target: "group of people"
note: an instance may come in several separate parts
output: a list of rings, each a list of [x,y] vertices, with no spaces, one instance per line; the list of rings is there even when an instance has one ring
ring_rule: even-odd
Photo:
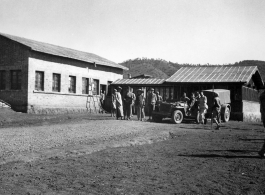
[[[136,92],[136,96],[133,92],[129,87],[126,88],[126,92],[123,97],[121,94],[122,87],[118,86],[116,90],[115,88],[112,94],[112,103],[111,116],[116,116],[117,119],[124,119],[130,120],[133,115],[133,109],[135,106],[138,120],[143,121],[145,120],[145,106],[149,107],[148,108],[148,112],[149,118],[148,120],[152,120],[152,112],[156,109],[158,109],[160,104],[162,101],[162,96],[159,95],[159,91],[155,93],[153,88],[150,89],[148,95],[147,93],[147,98],[145,98],[143,89],[138,89]]]
[[[195,112],[197,116],[198,122],[198,123],[205,124],[207,123],[207,118],[206,120],[205,115],[208,109],[207,98],[203,93],[203,91],[199,91],[201,92],[192,93],[190,98],[189,99],[184,91],[182,98],[181,96],[180,101],[181,101],[188,105],[188,109],[187,114],[190,115]],[[219,95],[218,93],[214,93],[213,105],[212,109],[212,113],[213,123],[214,121],[217,125],[216,129],[219,130],[220,128],[220,123],[221,117],[220,119],[221,111],[221,104],[220,100]]]

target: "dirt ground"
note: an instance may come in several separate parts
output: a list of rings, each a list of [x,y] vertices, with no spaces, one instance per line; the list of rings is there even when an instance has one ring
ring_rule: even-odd
[[[248,123],[233,121],[222,124],[221,130],[212,130],[210,124],[204,125],[198,125],[190,121],[178,125],[172,124],[169,120],[165,120],[161,123],[145,122],[136,121],[134,116],[133,121],[116,120],[107,114],[76,114],[54,115],[29,115],[0,109],[0,194],[60,194],[64,195],[71,194],[254,194],[265,194],[265,159],[260,159],[257,154],[265,137],[265,132],[261,123]]]

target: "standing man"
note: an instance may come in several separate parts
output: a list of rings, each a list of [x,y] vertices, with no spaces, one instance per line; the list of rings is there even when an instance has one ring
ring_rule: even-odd
[[[147,102],[149,114],[148,112],[149,116],[149,119],[147,120],[151,121],[152,119],[152,114],[155,109],[155,106],[157,101],[157,97],[155,93],[154,94],[154,90],[155,89],[151,88],[147,98]]]
[[[116,94],[117,90],[115,89],[114,88],[111,98],[111,118],[112,116],[115,117],[116,113]]]
[[[205,119],[205,114],[208,108],[207,102],[207,98],[208,97],[204,96],[203,91],[200,91],[199,107],[199,123],[205,124],[207,123],[207,119]]]
[[[145,103],[145,99],[143,94],[143,90],[142,89],[138,89],[137,92],[135,104],[137,112],[137,116],[138,120],[143,121],[145,117],[144,109]]]
[[[131,90],[133,98],[132,101],[132,107],[131,112],[131,116],[132,118],[134,113],[135,114],[136,113],[135,108],[135,104],[136,96],[134,92],[133,94],[133,87]]]
[[[102,111],[102,115],[104,111],[105,97],[105,92],[101,90],[100,93],[100,100]]]
[[[188,104],[190,100],[187,96],[185,92],[184,91],[182,98],[181,96],[180,101],[185,102],[183,103]]]
[[[220,128],[220,123],[219,125],[220,117],[221,108],[221,104],[220,100],[219,95],[218,93],[214,93],[213,105],[212,110],[213,120],[217,125],[216,130],[219,130]]]
[[[264,128],[265,126],[265,90],[260,96],[260,108],[261,116]],[[258,153],[261,158],[264,158],[265,156],[265,141],[264,139],[264,143],[261,149]]]
[[[157,107],[157,111],[160,111],[160,105],[163,99],[161,95],[160,96],[159,91],[156,91],[157,99],[157,104],[156,102]]]
[[[125,111],[124,115],[126,115],[123,117],[127,116],[127,120],[130,120],[131,119],[132,111],[132,106],[135,95],[130,91],[130,87],[128,87],[126,91],[126,93],[124,97]]]
[[[115,93],[116,95],[116,117],[118,121],[119,117],[122,119],[123,115],[124,117],[123,112],[123,103],[121,95],[121,91],[122,89],[119,85],[117,88],[117,92]]]

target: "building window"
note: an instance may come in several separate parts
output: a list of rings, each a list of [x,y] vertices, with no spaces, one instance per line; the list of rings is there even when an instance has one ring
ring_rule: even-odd
[[[62,75],[53,73],[53,80],[52,87],[52,91],[56,92],[60,92],[61,77],[61,76]]]
[[[21,70],[11,70],[11,89],[14,90],[21,90]]]
[[[93,95],[99,95],[99,80],[95,79],[93,79],[92,92]]]
[[[44,72],[38,71],[36,71],[35,74],[35,90],[42,91],[44,91]]]
[[[89,92],[89,79],[88,78],[84,78],[83,76],[82,81],[82,94],[88,94]]]
[[[4,90],[6,87],[6,71],[5,70],[1,70],[0,73],[0,90]]]
[[[69,76],[69,93],[76,93],[76,77],[74,76]]]

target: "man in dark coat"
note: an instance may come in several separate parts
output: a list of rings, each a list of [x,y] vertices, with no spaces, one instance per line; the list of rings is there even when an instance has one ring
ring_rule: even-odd
[[[130,90],[130,89],[128,86],[126,93],[124,97],[124,102],[125,110],[124,117],[128,116],[127,117],[127,120],[130,120],[131,119],[132,111],[132,107],[135,96]]]
[[[143,121],[145,117],[144,109],[145,103],[145,99],[143,93],[145,92],[141,89],[138,89],[137,92],[135,103],[136,108],[137,112],[137,116],[138,120]]]
[[[220,123],[219,125],[220,118],[221,108],[221,104],[220,100],[219,95],[218,93],[214,93],[214,97],[215,96],[213,100],[213,105],[212,109],[213,121],[214,122],[217,124],[216,130],[219,130],[220,128]]]

